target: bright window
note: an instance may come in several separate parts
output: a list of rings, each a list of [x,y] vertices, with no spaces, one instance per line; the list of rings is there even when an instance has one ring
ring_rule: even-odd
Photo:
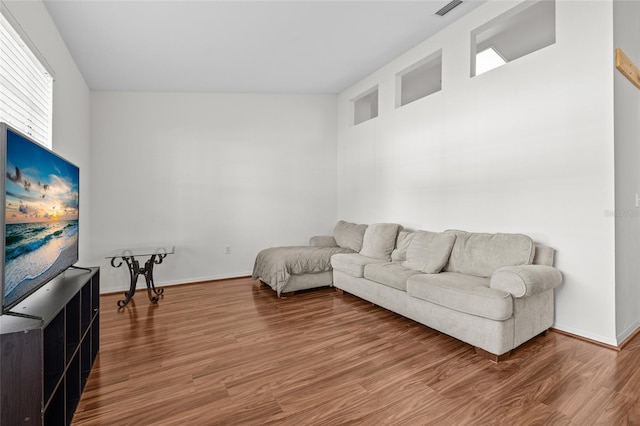
[[[476,59],[476,75],[479,75],[490,70],[498,67],[502,65],[506,64],[506,60],[492,47],[491,47],[477,54]]]
[[[39,54],[27,37],[19,33],[20,28],[7,10],[3,7],[0,14],[0,121],[5,122],[48,148],[52,148],[52,123],[53,79],[52,74],[46,67],[43,60],[39,60]]]
[[[476,76],[495,68],[554,44],[556,40],[556,29],[555,0],[543,0],[536,2],[524,1],[515,7],[471,32],[471,77]]]

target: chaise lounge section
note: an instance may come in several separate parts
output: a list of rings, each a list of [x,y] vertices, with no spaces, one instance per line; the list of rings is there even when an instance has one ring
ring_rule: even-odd
[[[331,286],[333,281],[331,258],[334,254],[345,253],[357,253],[362,249],[366,225],[360,225],[340,221],[335,225],[333,236],[315,236],[310,238],[308,246],[273,247],[261,251],[257,254],[251,279],[258,280],[274,289],[279,297],[284,293],[293,293],[297,291],[320,287]]]

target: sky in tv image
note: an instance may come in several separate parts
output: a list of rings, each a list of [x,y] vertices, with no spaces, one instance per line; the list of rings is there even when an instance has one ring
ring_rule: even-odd
[[[78,169],[48,151],[9,131],[7,145],[6,201],[5,216],[6,223],[47,222],[61,220],[78,220]]]
[[[49,151],[9,131],[7,137],[5,219],[5,305],[19,299],[41,283],[49,280],[77,260],[78,204],[79,172],[78,168],[56,156]]]

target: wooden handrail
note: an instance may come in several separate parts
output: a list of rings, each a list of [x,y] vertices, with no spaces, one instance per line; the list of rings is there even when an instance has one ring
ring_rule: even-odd
[[[640,68],[634,64],[632,60],[628,57],[626,55],[620,48],[616,48],[616,68],[630,81],[638,88],[640,89]]]

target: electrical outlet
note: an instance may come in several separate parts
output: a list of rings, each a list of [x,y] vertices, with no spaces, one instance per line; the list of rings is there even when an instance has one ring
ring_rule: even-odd
[[[231,254],[231,247],[230,245],[226,245],[225,248],[225,254]]]
[[[636,193],[635,196],[635,206],[636,208],[640,208],[640,194]]]

